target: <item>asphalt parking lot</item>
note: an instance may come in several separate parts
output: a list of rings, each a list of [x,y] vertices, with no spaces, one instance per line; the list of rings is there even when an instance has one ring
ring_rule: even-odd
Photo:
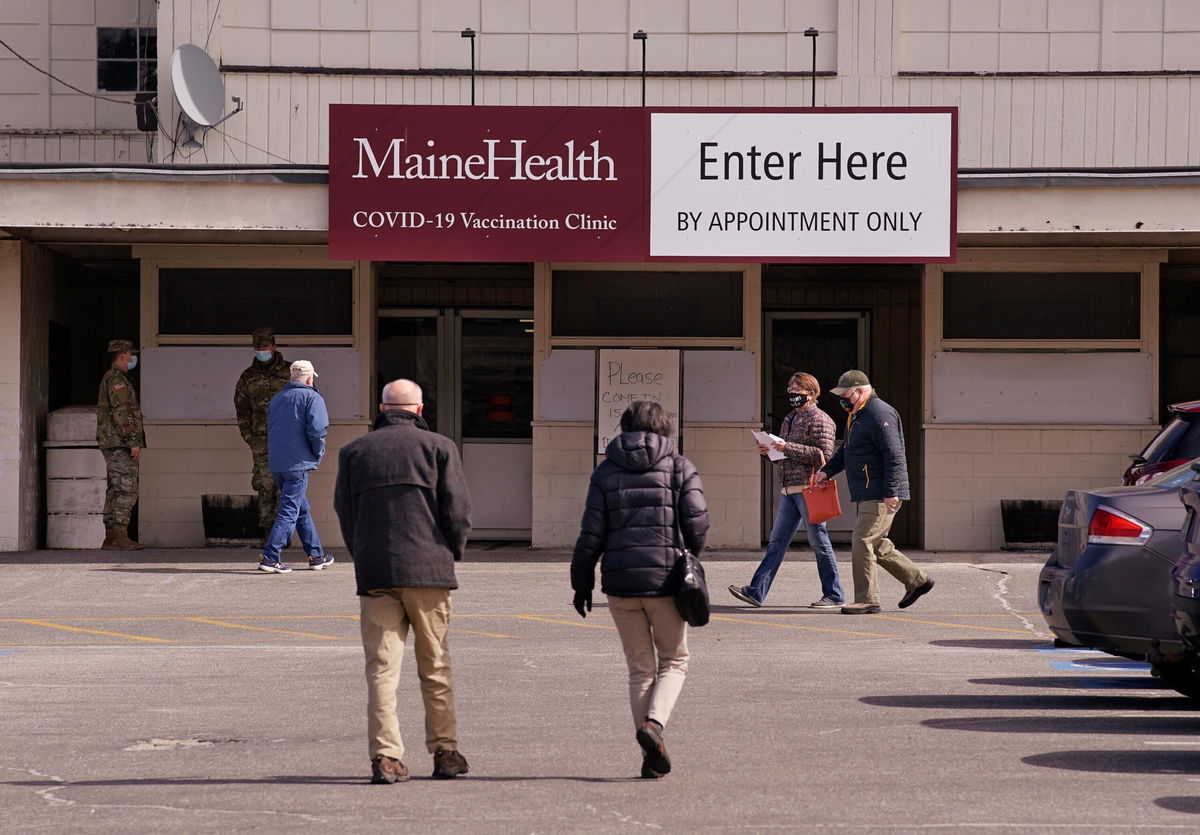
[[[729,583],[748,581],[757,554],[720,554],[707,563],[715,620],[691,635],[691,674],[666,735],[676,770],[660,782],[637,779],[640,759],[627,706],[623,658],[602,598],[586,622],[571,611],[565,555],[474,548],[460,567],[452,634],[461,744],[472,774],[454,781],[431,781],[411,649],[400,689],[401,723],[415,780],[391,786],[370,786],[365,739],[365,696],[352,574],[343,552],[329,571],[268,575],[253,571],[253,555],[244,551],[50,552],[4,555],[0,570],[0,830],[7,832],[82,830],[99,832],[372,831],[400,826],[416,832],[785,831],[907,832],[1193,831],[1200,827],[1200,719],[1193,703],[1160,686],[1141,665],[1093,653],[1053,649],[1034,601],[1040,555],[914,555],[938,580],[935,590],[910,610],[895,609],[900,589],[887,577],[882,615],[853,617],[802,608],[816,596],[815,566],[800,553],[786,561],[766,609],[745,609],[723,591]]]

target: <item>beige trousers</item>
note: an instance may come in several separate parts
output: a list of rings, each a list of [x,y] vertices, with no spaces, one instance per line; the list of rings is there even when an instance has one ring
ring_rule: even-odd
[[[680,616],[671,597],[632,598],[608,596],[609,609],[623,646],[629,673],[629,697],[635,728],[640,727],[646,717],[653,719],[665,727],[682,688],[687,672],[689,656],[686,637],[687,625]]]
[[[906,592],[924,583],[928,579],[919,568],[901,552],[896,549],[892,541],[887,537],[895,517],[895,511],[889,511],[883,501],[864,501],[857,503],[858,517],[852,536],[852,564],[854,591],[854,602],[879,605],[879,596],[876,568],[877,563],[904,585]]]
[[[382,755],[401,760],[404,750],[396,710],[396,694],[406,639],[410,626],[413,632],[415,657],[425,710],[426,748],[431,753],[440,748],[457,749],[457,734],[447,633],[451,609],[450,590],[445,588],[411,587],[377,590],[360,598],[360,623],[368,688],[368,735],[370,757]]]

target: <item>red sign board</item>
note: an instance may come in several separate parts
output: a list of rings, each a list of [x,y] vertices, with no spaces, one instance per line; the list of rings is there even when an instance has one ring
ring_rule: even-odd
[[[390,106],[392,105],[330,105],[329,222],[330,258],[352,260],[457,261],[576,261],[639,262],[645,257],[645,113],[637,108]]]

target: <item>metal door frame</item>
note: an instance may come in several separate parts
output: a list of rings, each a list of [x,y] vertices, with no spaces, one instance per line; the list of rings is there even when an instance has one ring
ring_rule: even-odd
[[[772,374],[774,367],[773,342],[774,322],[778,320],[823,320],[836,319],[857,321],[857,326],[859,369],[870,375],[869,361],[870,355],[869,334],[870,310],[831,310],[827,311],[766,311],[763,315],[763,349],[767,359],[762,365],[762,384],[763,417],[767,430],[774,432],[777,426],[776,416],[770,413]],[[764,467],[762,477],[762,496],[761,541],[766,542],[769,538],[775,515],[776,471],[775,467]]]

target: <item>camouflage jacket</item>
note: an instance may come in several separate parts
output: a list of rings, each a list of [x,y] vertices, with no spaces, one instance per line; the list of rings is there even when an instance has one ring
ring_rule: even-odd
[[[290,379],[290,364],[278,350],[273,359],[265,363],[254,359],[249,367],[242,372],[236,385],[234,399],[239,429],[244,440],[249,444],[254,438],[265,439],[267,435],[267,411],[270,401]]]
[[[145,447],[145,439],[142,413],[136,392],[125,372],[114,365],[103,377],[99,386],[96,441],[101,449]]]

